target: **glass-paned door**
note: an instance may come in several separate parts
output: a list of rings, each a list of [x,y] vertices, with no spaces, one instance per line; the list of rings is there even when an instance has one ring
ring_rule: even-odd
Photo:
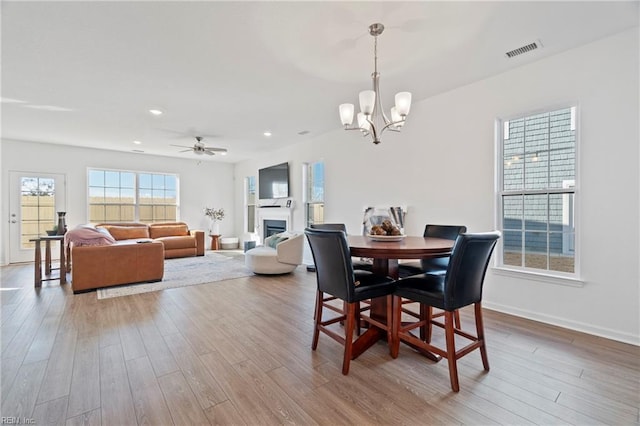
[[[47,230],[53,230],[57,223],[57,211],[65,211],[65,175],[16,172],[10,172],[10,234],[9,263],[33,261],[34,257],[34,243],[28,240],[45,235]],[[52,250],[52,254],[57,254],[58,250]]]

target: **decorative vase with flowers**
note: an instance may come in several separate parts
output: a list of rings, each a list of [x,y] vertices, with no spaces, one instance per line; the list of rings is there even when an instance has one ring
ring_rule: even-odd
[[[219,225],[219,221],[223,219],[225,215],[224,209],[222,208],[217,209],[213,208],[205,207],[204,210],[204,214],[208,217],[210,221],[209,230],[209,235],[220,235]]]

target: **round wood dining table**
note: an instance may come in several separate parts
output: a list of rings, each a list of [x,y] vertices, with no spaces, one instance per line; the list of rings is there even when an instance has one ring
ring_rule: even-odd
[[[369,258],[373,259],[372,272],[378,274],[388,276],[398,280],[398,259],[416,259],[442,257],[450,256],[454,240],[427,237],[407,236],[398,241],[376,241],[369,236],[348,236],[348,242],[351,256]],[[379,340],[386,339],[386,331],[372,326],[353,343],[352,359],[356,358]],[[370,315],[382,323],[386,323],[387,311],[386,297],[371,299],[371,308]],[[420,348],[410,345],[427,357],[435,361],[439,361],[441,357]]]
[[[399,241],[376,241],[370,237],[364,236],[348,236],[348,242],[352,257],[361,257],[373,259],[373,272],[378,274],[386,275],[398,280],[398,259],[416,259],[442,257],[450,256],[454,241],[452,240],[428,237],[406,236]]]

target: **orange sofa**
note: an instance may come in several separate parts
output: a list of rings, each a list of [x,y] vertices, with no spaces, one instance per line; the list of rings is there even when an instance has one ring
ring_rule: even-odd
[[[68,232],[67,257],[71,273],[72,288],[74,293],[110,286],[162,280],[164,272],[164,259],[191,256],[204,256],[204,231],[191,231],[184,222],[166,222],[153,224],[131,223],[104,223]],[[108,235],[97,231],[101,229],[108,231]],[[75,235],[75,243],[72,237],[75,231],[81,233]],[[82,236],[88,239],[83,240]]]
[[[72,291],[77,293],[99,288],[127,284],[158,281],[162,280],[164,272],[164,247],[161,242],[151,241],[144,243],[139,243],[135,240],[125,240],[110,245],[90,246],[79,246],[71,243],[70,251],[72,258],[71,277]]]
[[[96,228],[104,228],[111,234],[116,241],[131,240],[149,240],[162,242],[164,246],[164,258],[170,258],[194,256],[204,256],[205,251],[204,238],[204,231],[190,230],[185,222],[163,222],[150,224],[136,223],[105,223],[95,224]]]

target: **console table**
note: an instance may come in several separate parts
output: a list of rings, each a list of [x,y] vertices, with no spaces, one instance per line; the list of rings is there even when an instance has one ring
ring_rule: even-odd
[[[66,283],[66,266],[64,242],[64,235],[55,235],[53,236],[41,236],[28,240],[35,243],[34,266],[34,281],[35,287],[41,287],[42,281],[59,280],[61,285]],[[51,241],[59,241],[60,243],[59,268],[52,268],[51,263]],[[44,276],[47,278],[43,278],[42,269],[42,263],[41,242],[45,241],[45,271]],[[54,276],[51,275],[52,270],[59,270],[59,276]]]

